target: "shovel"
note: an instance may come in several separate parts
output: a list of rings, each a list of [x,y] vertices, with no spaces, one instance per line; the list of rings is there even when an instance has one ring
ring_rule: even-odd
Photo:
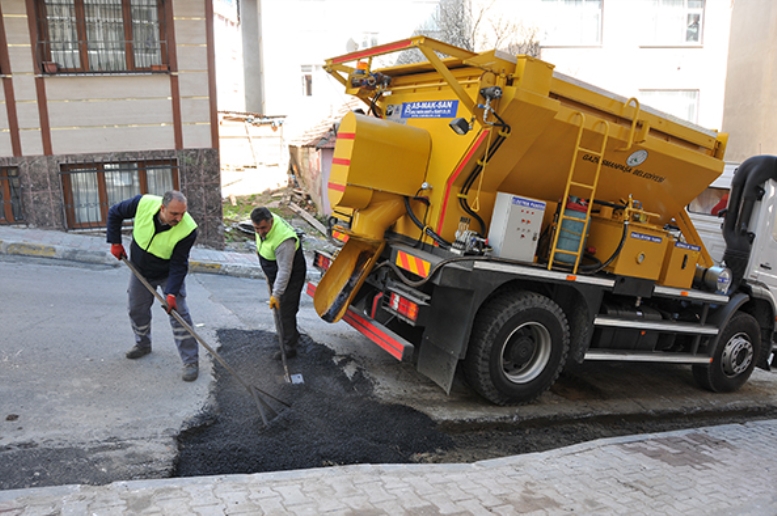
[[[259,411],[264,425],[268,425],[268,413],[270,418],[274,418],[277,414],[263,398],[259,395],[261,394],[283,405],[288,408],[290,405],[274,396],[256,387],[245,382],[226,362],[211,346],[207,344],[181,316],[176,310],[172,310],[170,313],[184,328],[189,333],[230,373],[248,390],[255,402]],[[167,306],[165,299],[157,291],[137,270],[131,262],[125,257],[121,259],[129,268],[133,274],[154,296],[163,306]]]
[[[290,375],[289,373],[284,343],[284,338],[280,308],[276,309],[271,309],[273,313],[276,330],[279,340],[281,358],[284,370],[285,379],[288,383],[297,384],[303,384],[304,380],[302,374],[296,374]],[[269,280],[265,276],[268,287],[268,291],[271,297],[272,295],[272,291]]]

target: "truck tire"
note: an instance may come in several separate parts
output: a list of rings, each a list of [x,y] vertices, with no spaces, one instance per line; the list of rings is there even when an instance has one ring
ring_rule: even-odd
[[[496,297],[482,308],[475,321],[464,365],[465,374],[470,384],[481,396],[498,405],[512,405],[530,402],[538,397],[550,387],[558,377],[565,363],[569,348],[569,327],[565,314],[557,304],[547,297],[529,291],[518,291]]]
[[[761,343],[759,326],[756,320],[752,315],[742,312],[737,312],[730,320],[723,330],[713,355],[713,359],[710,365],[693,365],[692,369],[694,378],[698,385],[703,388],[714,392],[732,392],[737,390],[748,380],[751,375],[760,352]]]

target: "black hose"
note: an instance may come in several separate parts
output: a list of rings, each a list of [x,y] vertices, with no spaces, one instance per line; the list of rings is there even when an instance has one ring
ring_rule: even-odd
[[[466,196],[477,178],[483,169],[483,165],[477,164],[470,175],[466,179],[462,187],[459,202],[461,208],[474,219],[478,222],[481,230],[479,236],[486,237],[486,226],[484,221],[477,213],[472,210],[467,201]],[[505,140],[507,136],[504,136],[500,133],[493,145],[490,147],[488,155],[484,157],[483,163],[486,163],[490,160]],[[510,126],[505,124],[504,126],[506,129],[505,133],[509,134],[510,130]]]
[[[449,249],[452,244],[448,242],[426,225],[423,224],[414,214],[410,205],[409,197],[405,196],[403,197],[407,214],[415,225],[422,230],[422,233],[428,236],[444,249]]]

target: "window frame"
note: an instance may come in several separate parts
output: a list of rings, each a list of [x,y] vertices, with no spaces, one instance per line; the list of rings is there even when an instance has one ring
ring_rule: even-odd
[[[680,120],[694,124],[698,124],[701,93],[700,88],[646,88],[639,90],[639,95],[642,104],[647,105]],[[685,102],[686,107],[693,107],[693,119],[691,120],[672,111],[663,107],[669,102],[683,99],[683,94],[688,94],[693,92],[692,96],[686,95],[687,98],[692,99],[692,102]]]
[[[12,191],[11,181],[15,179],[20,182],[21,181],[18,167],[8,166],[0,167],[0,196],[3,200],[2,204],[3,208],[0,212],[0,225],[7,225],[25,221],[24,210],[21,194],[21,182],[18,187]],[[13,209],[14,201],[18,203],[19,218],[16,217]],[[9,174],[9,171],[15,171],[15,174]],[[16,192],[17,196],[12,195]]]
[[[666,0],[643,0],[646,10],[644,18],[650,22],[644,25],[646,31],[643,36],[644,42],[640,45],[645,48],[656,47],[676,47],[685,48],[702,47],[704,43],[704,30],[706,23],[706,16],[707,4],[706,0],[683,0],[682,15],[682,25],[677,25],[683,29],[677,31],[678,35],[682,32],[684,36],[673,39],[661,39],[655,29],[660,25],[667,25],[667,18],[661,18],[659,14],[668,12],[662,3]],[[690,16],[698,13],[698,38],[694,41],[687,41],[688,27],[687,22]],[[689,2],[701,1],[701,7],[689,7]]]
[[[86,7],[83,0],[59,0],[63,2],[69,1],[73,3],[77,38],[75,42],[80,63],[80,67],[68,67],[54,61],[52,54],[52,44],[50,35],[48,11],[45,0],[34,0],[38,33],[37,38],[38,53],[43,73],[49,74],[62,73],[92,74],[137,73],[146,73],[152,71],[165,71],[169,68],[166,5],[166,0],[155,0],[156,4],[158,27],[158,41],[160,56],[160,63],[150,63],[148,67],[140,67],[136,65],[135,54],[135,42],[133,36],[133,24],[131,0],[121,0],[122,21],[124,38],[124,67],[120,70],[92,70],[89,57],[89,41],[87,37]]]
[[[147,159],[145,160],[132,160],[97,162],[64,163],[60,165],[60,172],[64,202],[66,229],[87,229],[104,228],[107,222],[107,216],[110,206],[105,176],[106,172],[114,172],[117,170],[106,169],[106,165],[136,166],[139,192],[135,195],[149,193],[148,184],[147,169],[161,166],[170,167],[171,171],[172,188],[180,191],[180,175],[179,166],[176,159]],[[100,217],[100,221],[77,222],[75,211],[73,184],[71,176],[78,173],[96,173]],[[88,167],[95,170],[82,170]]]

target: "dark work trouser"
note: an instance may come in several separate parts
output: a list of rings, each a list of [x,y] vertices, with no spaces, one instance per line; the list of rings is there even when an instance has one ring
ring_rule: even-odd
[[[291,276],[285,292],[280,298],[280,310],[282,330],[284,339],[284,349],[296,349],[300,335],[297,326],[297,315],[299,308],[301,293],[306,281],[306,264],[301,245],[295,254]],[[277,265],[273,262],[259,258],[260,262],[271,288],[275,280],[277,272]]]
[[[128,289],[128,311],[137,346],[143,348],[151,348],[151,307],[155,298],[153,294],[149,291],[135,275],[131,273]],[[170,314],[169,319],[172,328],[174,340],[181,358],[184,364],[198,363],[198,344],[194,337]],[[185,281],[176,297],[177,311],[184,321],[191,327],[193,326],[186,301]],[[167,284],[167,278],[147,282],[155,288],[162,287]]]

